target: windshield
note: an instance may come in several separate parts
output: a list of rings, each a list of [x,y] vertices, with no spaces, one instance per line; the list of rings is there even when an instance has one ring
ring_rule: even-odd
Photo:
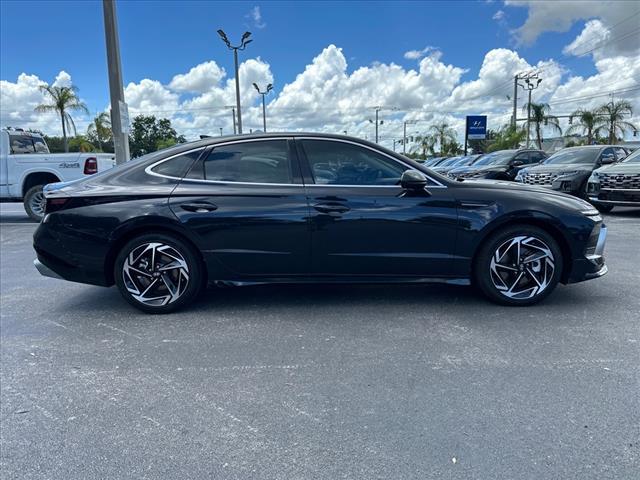
[[[596,148],[583,148],[579,149],[570,149],[562,150],[554,154],[544,162],[545,165],[550,164],[594,164],[600,150]]]
[[[460,158],[461,157],[453,157],[447,160],[438,165],[439,167],[450,166],[456,163]]]
[[[627,163],[640,164],[640,148],[632,153],[625,159],[621,162],[623,163]]]
[[[513,150],[504,150],[491,153],[485,155],[480,159],[473,164],[475,165],[507,165],[514,155],[515,151]]]

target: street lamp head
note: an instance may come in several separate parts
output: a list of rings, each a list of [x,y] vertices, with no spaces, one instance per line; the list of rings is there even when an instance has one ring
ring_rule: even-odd
[[[273,85],[272,84],[268,84],[267,87],[267,92],[269,92],[273,89]]]
[[[248,39],[251,35],[251,32],[246,31],[242,36],[241,39],[242,43],[243,42]]]
[[[254,88],[259,92],[257,93],[261,93],[259,88],[257,84],[255,83],[253,83]]]
[[[226,44],[230,49],[231,45],[225,33],[222,29],[217,30],[217,32],[220,37],[225,44]]]

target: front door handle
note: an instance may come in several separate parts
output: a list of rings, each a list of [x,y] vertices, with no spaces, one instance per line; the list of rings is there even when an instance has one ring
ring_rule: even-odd
[[[343,204],[327,203],[321,203],[313,206],[313,208],[322,213],[325,213],[331,215],[339,215],[347,212],[351,209],[349,207]]]
[[[204,213],[211,212],[217,210],[217,205],[207,202],[194,202],[192,203],[185,203],[180,205],[181,209],[191,212],[200,213]]]

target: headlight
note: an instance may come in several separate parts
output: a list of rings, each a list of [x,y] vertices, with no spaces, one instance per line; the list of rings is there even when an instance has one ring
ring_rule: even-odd
[[[576,171],[566,171],[565,172],[561,172],[557,175],[560,177],[561,176],[567,176],[574,175],[580,172]]]

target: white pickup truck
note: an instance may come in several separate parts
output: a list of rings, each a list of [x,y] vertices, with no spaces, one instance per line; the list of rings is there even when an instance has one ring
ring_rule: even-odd
[[[49,183],[70,181],[111,168],[115,165],[115,155],[109,153],[105,154],[91,153],[62,153],[54,154],[50,153],[44,138],[39,134],[17,130],[0,130],[0,201],[23,201],[26,212],[33,220],[40,221],[44,213],[44,197],[42,193],[43,186]]]

